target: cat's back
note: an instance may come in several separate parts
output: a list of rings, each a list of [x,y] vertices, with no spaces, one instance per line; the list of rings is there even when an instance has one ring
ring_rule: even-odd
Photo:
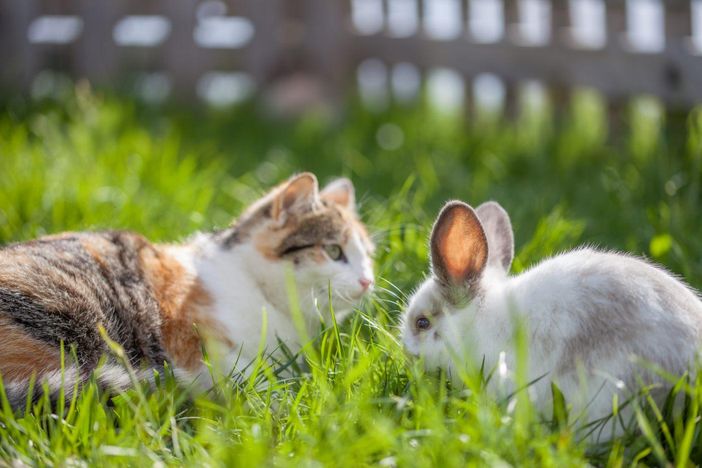
[[[0,335],[27,336],[26,340],[57,347],[61,342],[77,345],[79,361],[89,367],[95,364],[103,351],[104,345],[97,326],[102,324],[111,336],[120,342],[134,361],[144,358],[161,359],[158,305],[145,275],[144,258],[155,253],[153,246],[141,235],[125,231],[106,231],[91,233],[67,233],[9,245],[0,250]]]
[[[103,232],[67,233],[47,236],[24,242],[10,244],[0,249],[0,287],[13,288],[36,297],[48,298],[54,294],[59,286],[65,291],[92,285],[95,279],[101,276],[114,276],[117,272],[122,282],[138,280],[139,261],[143,251],[150,244],[141,235],[125,231],[101,231]]]

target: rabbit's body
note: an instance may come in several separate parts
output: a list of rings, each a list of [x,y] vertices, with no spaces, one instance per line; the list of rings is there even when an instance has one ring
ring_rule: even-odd
[[[471,362],[496,371],[488,384],[496,391],[507,394],[515,389],[511,374],[516,368],[515,326],[522,323],[528,339],[528,381],[537,380],[530,388],[534,401],[545,411],[551,407],[551,382],[556,382],[575,411],[586,410],[589,421],[611,415],[613,393],[619,393],[620,404],[643,384],[662,382],[662,378],[642,361],[674,375],[682,375],[691,368],[702,341],[702,302],[694,292],[666,271],[640,259],[617,253],[602,252],[587,248],[573,251],[548,259],[519,275],[507,276],[512,257],[511,226],[506,214],[494,204],[476,213],[465,204],[452,204],[442,212],[432,234],[432,259],[434,275],[423,284],[412,299],[405,317],[403,340],[410,353],[423,355],[428,366],[446,368],[456,376],[456,367]],[[664,385],[657,393],[665,394]]]
[[[556,256],[517,276],[494,280],[486,289],[480,313],[476,314],[493,330],[502,332],[497,340],[487,335],[482,338],[481,348],[492,351],[484,355],[499,356],[499,352],[513,349],[515,313],[521,318],[529,333],[529,377],[550,376],[535,385],[540,401],[548,401],[549,381],[555,380],[563,392],[574,400],[584,399],[592,416],[604,416],[612,411],[612,392],[617,387],[621,390],[637,388],[637,378],[646,375],[645,369],[634,362],[633,357],[658,366],[675,375],[682,375],[691,365],[702,340],[702,303],[695,294],[668,273],[642,260],[621,254],[582,249]],[[506,353],[508,369],[514,369],[513,353]]]

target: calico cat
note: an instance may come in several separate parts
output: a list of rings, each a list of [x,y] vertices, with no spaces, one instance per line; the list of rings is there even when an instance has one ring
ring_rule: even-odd
[[[330,314],[329,287],[334,311],[340,320],[373,288],[372,254],[373,245],[356,212],[353,186],[348,179],[337,179],[320,192],[314,174],[302,173],[281,184],[246,210],[228,229],[196,235],[185,243],[169,245],[153,244],[139,234],[128,232],[65,233],[7,246],[0,251],[0,373],[12,404],[19,405],[25,400],[29,380],[34,376],[56,390],[60,372],[60,346],[74,349],[76,360],[62,378],[84,380],[96,367],[108,348],[98,328],[102,326],[110,338],[122,346],[131,364],[157,368],[168,362],[180,377],[205,380],[209,377],[202,360],[202,346],[206,343],[219,350],[222,365],[248,364],[256,357],[262,332],[263,314],[267,317],[266,346],[273,350],[281,341],[293,352],[299,349],[299,338],[291,316],[288,282],[293,275],[300,307],[310,337],[320,328],[320,318]],[[98,379],[107,386],[122,387],[128,380],[122,368],[104,365]]]
[[[605,420],[612,412],[613,395],[618,394],[620,405],[645,384],[655,384],[651,394],[661,402],[669,385],[660,375],[642,364],[649,363],[676,377],[693,370],[702,344],[702,302],[696,292],[661,268],[641,259],[623,254],[583,248],[555,256],[518,275],[508,276],[514,252],[513,232],[507,212],[495,202],[488,202],[474,210],[465,203],[455,201],[447,204],[437,218],[430,239],[432,274],[413,295],[403,318],[403,343],[410,354],[423,356],[426,366],[444,368],[459,381],[457,370],[471,362],[497,371],[489,381],[489,390],[506,396],[516,389],[509,373],[514,372],[517,360],[514,342],[516,323],[523,323],[528,338],[526,380],[532,382],[529,391],[538,407],[545,411],[551,409],[551,382],[557,383],[577,416],[587,413],[580,421]],[[611,424],[601,424],[604,435],[624,429],[611,419]],[[620,415],[632,416],[630,404]]]

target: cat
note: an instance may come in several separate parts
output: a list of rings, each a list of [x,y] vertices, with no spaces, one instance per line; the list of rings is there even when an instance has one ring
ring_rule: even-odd
[[[7,246],[0,251],[0,374],[11,402],[19,406],[27,397],[28,383],[33,375],[57,392],[61,366],[60,347],[74,350],[76,362],[64,372],[63,379],[83,379],[95,369],[108,347],[98,328],[102,326],[111,340],[119,343],[131,364],[159,368],[167,362],[179,377],[208,382],[210,374],[203,363],[202,346],[212,344],[224,366],[248,365],[257,355],[266,314],[265,345],[271,351],[282,343],[292,352],[299,350],[300,340],[292,317],[288,283],[292,274],[307,334],[311,337],[320,329],[320,320],[330,315],[330,305],[340,321],[373,289],[372,242],[357,213],[353,185],[347,178],[338,179],[319,191],[316,176],[304,172],[287,180],[248,208],[230,227],[214,232],[200,233],[181,244],[153,244],[137,233],[119,231],[65,233]],[[99,383],[121,389],[130,382],[123,368],[107,365],[100,369]]]
[[[489,201],[474,210],[462,201],[452,201],[443,208],[433,227],[430,243],[432,274],[416,291],[403,315],[402,340],[409,354],[423,357],[427,368],[444,368],[457,380],[462,367],[472,363],[494,373],[488,384],[489,389],[507,396],[516,389],[511,375],[515,370],[517,360],[514,340],[517,322],[524,325],[528,342],[527,382],[535,382],[528,388],[538,408],[547,411],[552,407],[550,382],[555,382],[582,421],[601,421],[602,434],[621,433],[624,428],[607,419],[612,412],[613,395],[618,394],[620,404],[634,394],[642,384],[657,384],[653,396],[661,400],[669,387],[657,372],[642,365],[647,362],[677,377],[694,368],[702,340],[702,300],[692,289],[660,267],[631,255],[581,248],[555,256],[518,275],[507,275],[515,252],[510,218],[499,204]],[[631,417],[630,404],[622,415]]]

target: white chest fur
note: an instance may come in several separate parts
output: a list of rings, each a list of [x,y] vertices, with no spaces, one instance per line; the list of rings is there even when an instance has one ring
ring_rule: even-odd
[[[187,248],[175,248],[171,252],[190,273],[195,276],[211,299],[211,303],[205,311],[209,322],[217,324],[216,335],[222,336],[233,346],[225,346],[217,342],[208,342],[209,357],[221,373],[249,368],[252,361],[256,359],[260,349],[266,354],[273,352],[281,341],[294,353],[299,349],[300,339],[288,310],[285,273],[261,261],[260,256],[251,251],[251,247],[243,245],[230,249],[223,249],[203,236]],[[194,376],[204,380],[209,371],[204,365]],[[207,330],[202,330],[202,334],[207,334]]]

